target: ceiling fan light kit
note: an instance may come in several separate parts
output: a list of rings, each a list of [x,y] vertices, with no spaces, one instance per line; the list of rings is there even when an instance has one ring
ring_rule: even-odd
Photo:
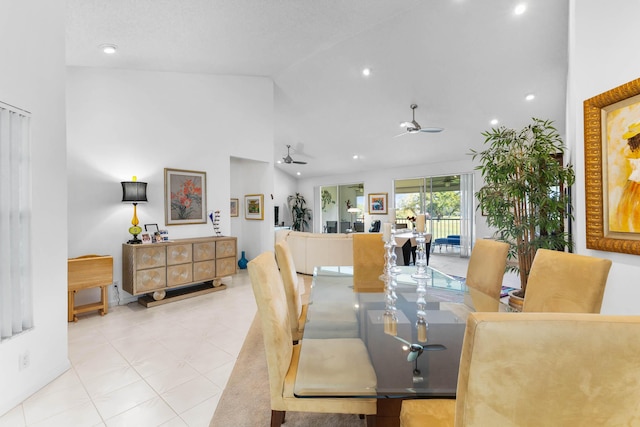
[[[416,122],[415,117],[415,111],[418,107],[417,104],[411,104],[410,106],[413,114],[412,121],[408,122],[403,122],[400,126],[406,128],[405,132],[395,136],[401,136],[407,134],[413,134],[421,132],[432,133],[438,133],[443,131],[445,129],[438,127],[427,127],[423,128]]]

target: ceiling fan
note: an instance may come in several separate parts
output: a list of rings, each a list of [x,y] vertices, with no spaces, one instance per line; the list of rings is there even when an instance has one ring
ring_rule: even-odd
[[[307,162],[301,161],[294,161],[290,155],[290,151],[291,145],[286,145],[287,149],[287,153],[286,157],[283,157],[283,162],[286,164],[307,164]]]
[[[413,117],[412,121],[402,123],[401,126],[406,128],[406,131],[396,136],[401,136],[407,134],[407,133],[411,134],[421,132],[434,133],[438,133],[443,131],[445,129],[438,127],[421,127],[415,120],[415,111],[418,107],[417,104],[411,104],[410,107],[413,113]]]

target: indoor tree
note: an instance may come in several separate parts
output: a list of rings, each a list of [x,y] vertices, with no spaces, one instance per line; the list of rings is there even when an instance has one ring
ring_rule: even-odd
[[[502,127],[483,133],[487,147],[482,151],[470,150],[474,160],[479,158],[480,164],[475,169],[480,171],[486,184],[475,194],[479,201],[479,208],[486,217],[488,225],[497,229],[497,239],[511,244],[510,258],[517,259],[517,267],[512,268],[520,274],[522,293],[524,295],[531,266],[538,248],[564,250],[572,246],[569,233],[565,232],[565,221],[571,217],[571,199],[567,190],[574,183],[575,175],[572,165],[562,165],[562,156],[565,150],[565,146],[552,121],[533,118],[531,123],[520,130],[509,129]]]
[[[308,222],[311,218],[311,209],[306,207],[306,201],[304,197],[299,193],[295,193],[297,194],[288,196],[287,201],[289,205],[291,211],[293,223],[292,224],[292,230],[299,231],[304,231],[308,226]]]

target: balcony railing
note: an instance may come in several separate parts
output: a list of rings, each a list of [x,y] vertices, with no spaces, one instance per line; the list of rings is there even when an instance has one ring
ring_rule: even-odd
[[[427,219],[425,226],[426,232],[432,234],[432,240],[439,238],[445,238],[450,235],[460,235],[460,218],[445,218],[439,219],[435,218]],[[407,224],[407,228],[411,231],[412,227],[409,220],[403,219],[397,219],[395,224]]]

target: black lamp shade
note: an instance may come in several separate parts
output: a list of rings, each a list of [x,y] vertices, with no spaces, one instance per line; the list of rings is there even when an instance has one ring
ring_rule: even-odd
[[[132,203],[136,203],[147,202],[147,197],[146,193],[147,183],[143,182],[135,181],[131,181],[127,182],[121,182],[123,191],[122,202]]]

